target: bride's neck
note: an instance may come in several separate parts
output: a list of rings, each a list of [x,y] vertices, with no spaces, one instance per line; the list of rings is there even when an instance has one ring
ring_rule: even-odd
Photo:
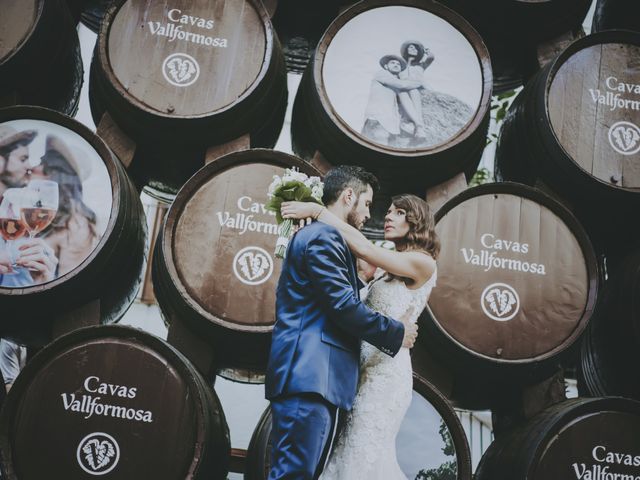
[[[398,252],[405,251],[407,248],[407,243],[401,240],[399,240],[394,242],[396,251],[400,251]]]

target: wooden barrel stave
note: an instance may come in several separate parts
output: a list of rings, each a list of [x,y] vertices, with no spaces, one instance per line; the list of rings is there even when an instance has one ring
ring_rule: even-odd
[[[497,0],[480,3],[466,0],[443,0],[443,3],[463,15],[481,34],[490,51],[494,73],[494,88],[497,93],[514,89],[526,82],[538,69],[536,54],[536,47],[544,42],[551,41],[563,33],[579,29],[591,5],[590,0],[581,0],[573,2],[558,2],[550,0],[537,1]],[[494,25],[502,25],[499,29]]]
[[[118,23],[121,10],[127,8],[145,8],[132,1],[122,1],[115,3],[106,13],[91,68],[90,99],[94,121],[98,124],[107,111],[118,126],[135,144],[136,149],[129,170],[138,186],[149,184],[165,193],[174,194],[204,163],[204,153],[208,148],[222,145],[248,134],[251,148],[270,148],[275,145],[284,120],[287,98],[287,80],[282,52],[261,1],[247,0],[247,11],[254,12],[249,16],[260,25],[249,24],[239,27],[244,36],[251,35],[264,36],[265,55],[251,84],[227,105],[211,107],[212,111],[200,112],[201,105],[189,105],[181,90],[175,93],[175,98],[168,96],[168,102],[187,102],[175,115],[173,106],[167,106],[165,112],[122,86],[110,59],[111,29]],[[242,76],[247,68],[240,64],[222,64],[222,59],[208,76],[218,75],[221,81],[231,74],[225,71],[233,68],[232,75]],[[212,1],[211,16],[220,14],[224,1]],[[157,134],[166,131],[166,136]],[[238,82],[246,80],[239,77]],[[151,81],[145,78],[139,81]]]
[[[0,288],[3,305],[13,314],[19,313],[20,322],[5,322],[0,326],[3,336],[13,337],[21,343],[38,345],[50,341],[52,329],[59,316],[64,316],[76,309],[86,307],[89,303],[97,302],[97,323],[111,323],[119,320],[133,301],[141,281],[142,267],[146,249],[146,223],[138,194],[123,168],[104,143],[84,126],[53,111],[32,107],[14,107],[0,110],[0,122],[15,120],[45,122],[37,124],[41,135],[50,134],[48,124],[68,130],[66,140],[76,144],[82,139],[92,148],[102,161],[110,183],[109,187],[100,183],[98,189],[112,188],[112,209],[104,221],[109,221],[96,247],[89,253],[87,258],[71,270],[48,283],[20,288]]]
[[[611,29],[620,29],[640,31],[640,23],[638,19],[640,16],[640,9],[638,4],[634,2],[627,2],[623,0],[597,0],[594,12],[592,26],[592,32],[598,32]]]
[[[631,462],[640,441],[638,425],[640,413],[640,402],[618,397],[606,397],[593,399],[571,399],[552,406],[494,442],[486,452],[476,470],[475,478],[479,480],[515,480],[553,478],[568,478],[585,471],[596,479],[592,467],[601,465],[600,474],[609,474],[613,479],[613,472],[632,477],[638,474],[638,467],[625,463],[605,463],[599,454],[603,450],[607,453],[612,450],[620,454],[631,455]],[[571,444],[570,451],[566,451],[568,440]],[[601,471],[603,466],[608,466],[607,470]]]
[[[68,115],[74,115],[78,108],[80,89],[84,78],[77,33],[66,3],[60,0],[53,0],[45,2],[35,2],[35,21],[23,41],[0,62],[0,87],[5,95],[9,92],[15,92],[17,97],[16,101],[4,104],[32,104],[54,109]]]
[[[508,114],[501,133],[496,158],[499,178],[543,185],[570,207],[583,223],[600,252],[617,257],[620,252],[628,251],[640,239],[640,232],[636,225],[626,220],[639,205],[640,195],[633,168],[634,152],[629,148],[624,152],[614,145],[613,130],[623,128],[634,129],[634,107],[613,110],[609,105],[596,107],[591,102],[613,101],[611,82],[618,77],[620,82],[633,83],[633,51],[640,46],[640,38],[636,32],[608,31],[586,37],[573,43],[553,62],[536,75],[515,101],[512,112]],[[568,82],[584,69],[583,86],[561,95],[563,82]],[[592,55],[601,55],[601,61],[606,63],[596,76],[584,68],[597,60]],[[618,92],[625,106],[635,98],[631,92],[628,97]],[[580,109],[573,108],[578,97],[584,100]],[[571,121],[575,126],[573,135],[568,134]],[[584,137],[587,130],[591,138]],[[584,98],[587,88],[589,97]]]
[[[588,237],[576,219],[560,204],[538,191],[519,184],[501,183],[486,185],[469,189],[451,200],[436,213],[436,231],[446,238],[456,238],[454,242],[444,246],[439,263],[439,284],[432,294],[427,308],[419,320],[423,332],[417,340],[441,363],[453,372],[459,392],[454,397],[461,405],[485,408],[500,401],[500,393],[513,385],[531,385],[553,374],[562,360],[571,354],[594,312],[601,280],[599,266]],[[555,320],[556,307],[562,309],[568,306],[547,288],[556,281],[553,264],[556,249],[574,257],[570,268],[578,268],[571,280],[563,280],[558,286],[572,291],[572,297],[581,301]],[[515,290],[512,307],[506,308],[484,304],[492,286],[509,298],[507,291]],[[548,244],[550,232],[562,232],[554,242]],[[536,332],[539,327],[545,331],[543,342]],[[514,251],[504,249],[505,239]],[[477,305],[476,290],[483,310]],[[452,303],[460,308],[443,308]],[[527,272],[534,267],[536,275]]]
[[[621,265],[611,269],[599,311],[587,330],[581,346],[580,359],[578,363],[579,391],[583,396],[621,396],[640,400],[640,382],[637,376],[628,374],[628,365],[636,364],[640,358],[638,354],[638,346],[640,346],[640,318],[637,303],[639,297],[640,255],[637,251],[625,257]]]
[[[279,38],[282,44],[288,71],[302,73],[305,69],[323,33],[331,22],[339,13],[340,4],[339,0],[329,0],[322,2],[299,2],[295,0],[279,0],[272,19]]]
[[[154,472],[154,478],[226,479],[230,448],[228,428],[218,397],[182,354],[160,339],[136,329],[126,327],[102,326],[80,329],[53,342],[32,359],[16,381],[0,421],[0,456],[3,472],[8,478],[35,479],[39,468],[47,468],[48,474],[67,476],[69,469],[80,468],[67,458],[50,458],[40,466],[25,463],[25,458],[33,459],[33,451],[24,451],[27,445],[44,435],[56,439],[54,448],[57,452],[69,450],[68,458],[74,458],[78,440],[96,428],[109,433],[121,450],[113,466],[114,474],[130,478]],[[116,385],[127,385],[128,397],[103,391],[101,402],[118,404],[126,408],[137,408],[150,413],[153,422],[123,425],[129,417],[107,416],[88,415],[80,421],[69,409],[53,424],[56,407],[64,407],[58,393],[48,402],[49,414],[46,429],[31,421],[42,414],[41,409],[28,413],[41,398],[34,399],[31,392],[36,389],[49,397],[56,388],[64,389],[71,384],[81,385],[73,393],[80,397],[91,394],[87,386],[87,376],[96,377],[95,384],[101,381]],[[79,359],[75,368],[61,374],[59,365],[74,358]],[[124,363],[126,357],[138,359],[134,370]],[[157,390],[163,391],[163,396],[176,401],[167,403],[157,398]],[[162,440],[162,435],[178,436],[180,431],[189,437]],[[20,431],[38,428],[38,435],[28,436]],[[100,467],[84,464],[84,470],[100,472]],[[149,440],[158,435],[153,448],[149,448]],[[172,408],[181,403],[182,410],[171,412]],[[171,387],[184,391],[172,392],[165,390]],[[159,470],[161,463],[167,464],[166,471]],[[153,381],[164,379],[164,383],[154,385]],[[141,455],[152,462],[140,462]],[[39,452],[47,458],[47,448]],[[170,446],[172,451],[162,451]],[[16,430],[15,425],[23,426]]]
[[[83,24],[95,33],[98,33],[106,11],[112,2],[112,0],[84,0],[84,7],[81,13],[81,20]]]

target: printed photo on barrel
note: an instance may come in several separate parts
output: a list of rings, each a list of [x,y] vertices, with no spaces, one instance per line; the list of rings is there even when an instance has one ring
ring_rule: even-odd
[[[90,144],[77,134],[59,125],[39,120],[14,120],[0,124],[0,287],[22,288],[49,282],[73,270],[87,258],[98,244],[107,227],[112,205],[112,196],[109,174],[100,157]]]
[[[428,149],[454,138],[473,117],[478,107],[482,93],[482,74],[476,53],[464,35],[445,20],[429,12],[412,7],[390,6],[369,10],[353,18],[336,33],[325,55],[322,73],[328,97],[336,112],[347,125],[367,140],[381,145],[398,149]]]

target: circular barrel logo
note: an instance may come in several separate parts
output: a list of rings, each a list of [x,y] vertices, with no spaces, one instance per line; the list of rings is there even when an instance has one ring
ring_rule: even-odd
[[[119,445],[112,436],[102,432],[95,432],[88,435],[81,440],[78,446],[77,453],[77,459],[80,466],[84,471],[92,475],[103,475],[110,472],[117,466],[120,456]]]
[[[519,310],[520,306],[520,302],[519,297],[515,289],[509,285],[504,283],[493,283],[484,289],[481,296],[481,305],[484,313],[490,318],[497,321],[508,321],[515,317]]]
[[[165,79],[174,86],[183,87],[189,86],[196,82],[200,74],[200,68],[198,62],[192,56],[182,53],[175,53],[168,56],[163,62],[162,71]]]
[[[610,126],[608,137],[612,148],[617,152],[624,155],[631,155],[640,151],[640,128],[631,122],[624,121],[620,121]]]
[[[233,271],[237,278],[242,282],[249,285],[258,285],[267,281],[271,276],[273,272],[273,260],[267,251],[259,247],[251,246],[241,249],[235,256],[233,262]]]

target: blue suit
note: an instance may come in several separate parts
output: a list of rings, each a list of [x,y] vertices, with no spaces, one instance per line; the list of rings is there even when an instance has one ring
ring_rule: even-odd
[[[266,374],[266,397],[271,401],[273,417],[272,444],[272,468],[268,479],[313,479],[330,432],[331,424],[337,408],[350,410],[355,396],[358,380],[360,338],[390,355],[395,355],[401,348],[405,327],[400,323],[371,310],[359,301],[359,285],[354,259],[340,233],[334,228],[319,221],[301,229],[291,240],[277,288],[276,307],[276,322],[273,330],[270,356]]]

